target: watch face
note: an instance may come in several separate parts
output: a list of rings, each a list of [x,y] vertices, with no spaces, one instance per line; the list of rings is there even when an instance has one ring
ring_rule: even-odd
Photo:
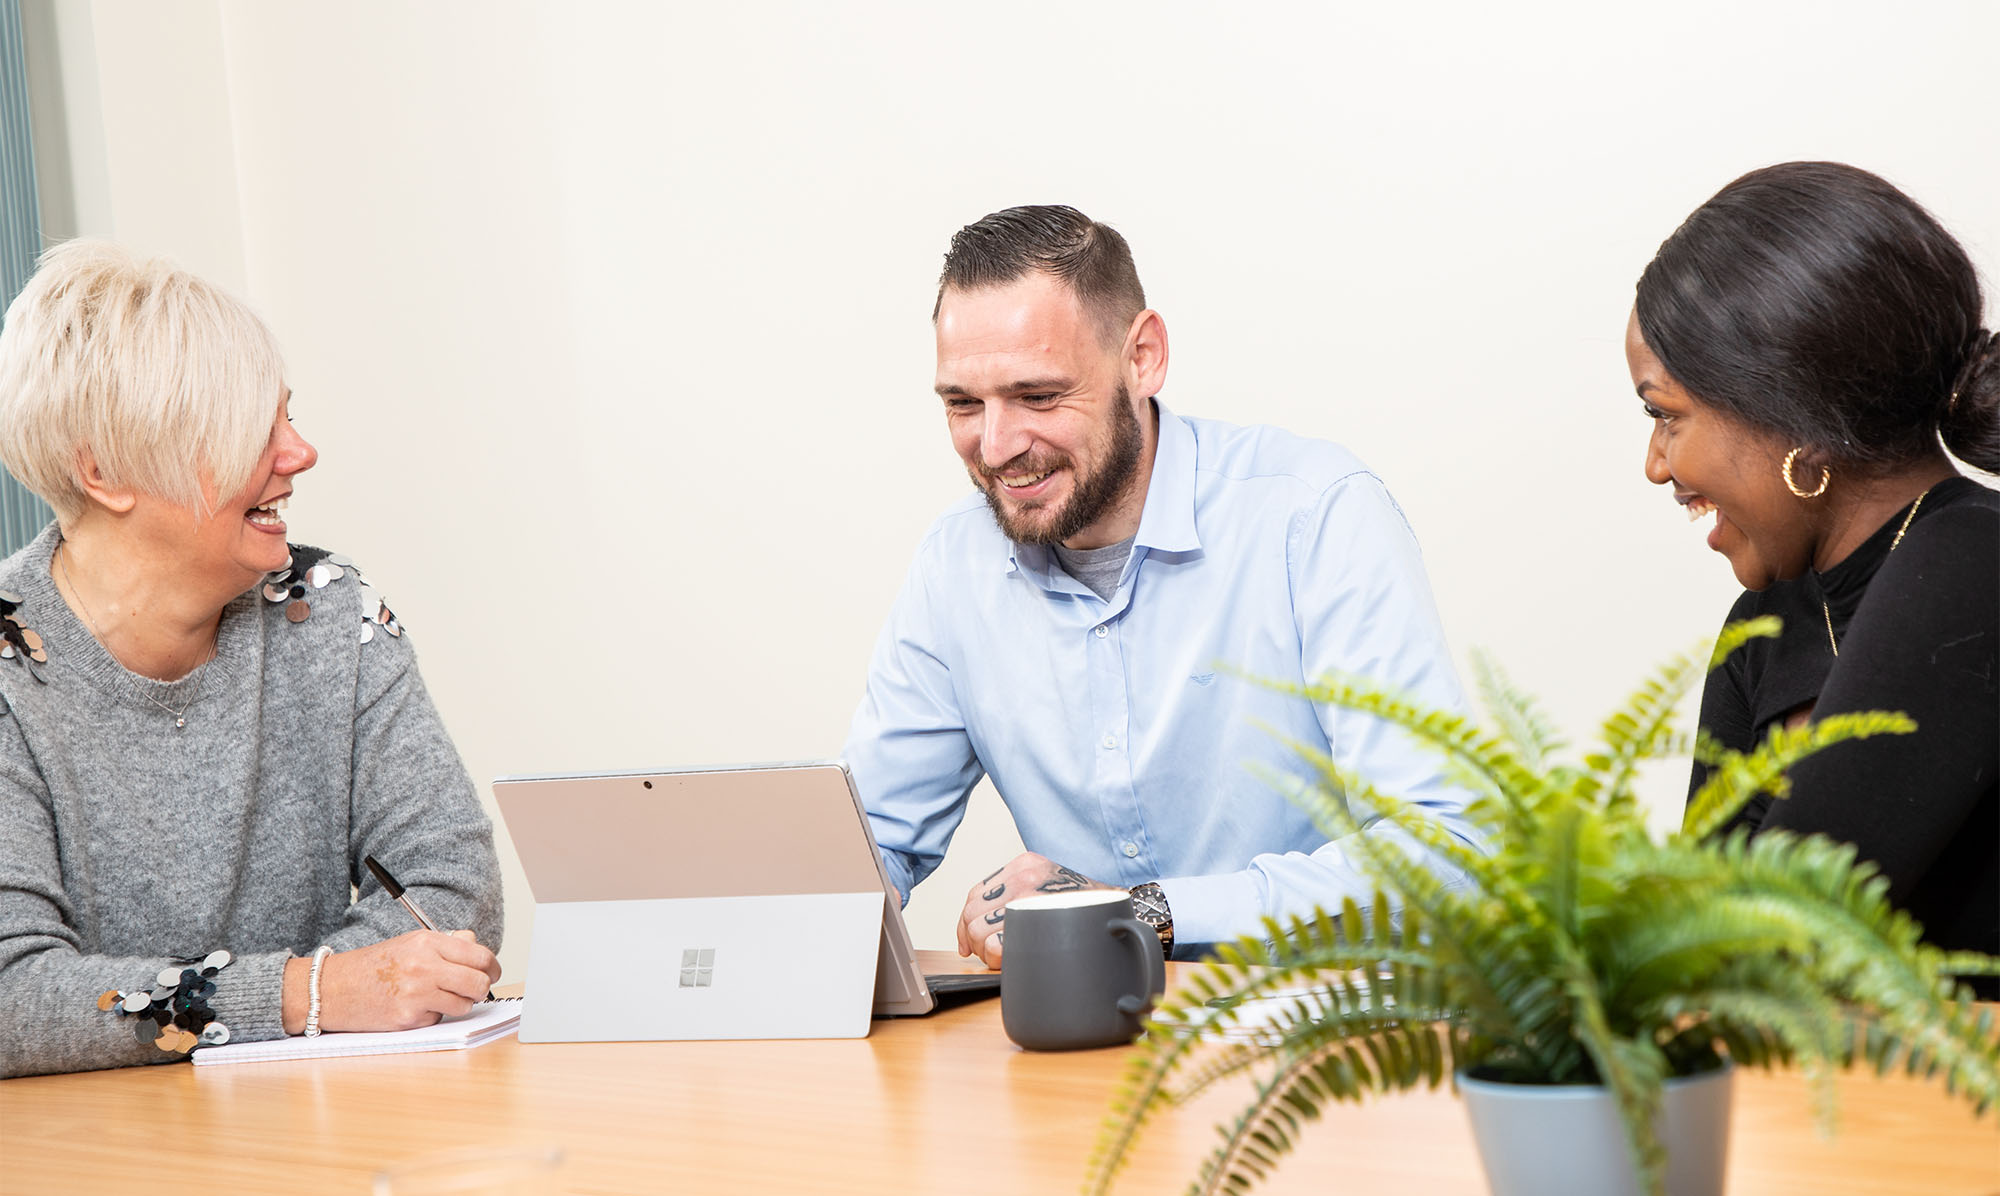
[[[1170,914],[1161,891],[1156,884],[1148,883],[1136,887],[1131,891],[1136,915],[1139,919],[1157,927],[1170,921]]]
[[[1133,887],[1130,891],[1136,918],[1154,929],[1160,940],[1163,953],[1171,956],[1174,935],[1171,911],[1165,898],[1164,892],[1156,882],[1147,882]]]

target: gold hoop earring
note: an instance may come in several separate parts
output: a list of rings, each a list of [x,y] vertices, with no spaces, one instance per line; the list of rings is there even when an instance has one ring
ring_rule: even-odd
[[[1802,445],[1790,451],[1784,459],[1782,467],[1783,481],[1791,493],[1800,499],[1810,499],[1818,497],[1825,493],[1830,482],[1830,467],[1822,465],[1822,475],[1817,488],[1811,491],[1802,490],[1793,477],[1793,468],[1796,460],[1805,450]]]

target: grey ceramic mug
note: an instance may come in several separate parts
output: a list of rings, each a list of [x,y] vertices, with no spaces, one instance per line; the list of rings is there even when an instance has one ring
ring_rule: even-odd
[[[1007,1036],[1022,1047],[1037,1050],[1064,1050],[1129,1043],[1140,1031],[1143,1016],[1164,989],[1164,966],[1157,933],[1134,917],[1129,893],[1120,888],[1043,895],[1016,900],[1007,906],[1001,984],[1002,1020]]]

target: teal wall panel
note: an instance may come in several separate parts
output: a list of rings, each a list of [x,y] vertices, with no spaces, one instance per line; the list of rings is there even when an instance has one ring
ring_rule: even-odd
[[[41,247],[40,216],[35,174],[25,53],[19,0],[0,0],[0,305],[10,304],[31,274]],[[0,473],[0,555],[9,554],[31,540],[53,516],[46,504],[10,476]]]

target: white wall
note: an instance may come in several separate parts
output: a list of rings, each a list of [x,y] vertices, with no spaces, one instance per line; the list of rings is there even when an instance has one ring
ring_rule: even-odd
[[[323,452],[291,510],[295,535],[357,556],[413,629],[431,687],[474,774],[826,756],[838,751],[876,629],[922,529],[965,488],[930,390],[929,303],[945,241],[960,224],[1011,203],[1071,202],[1126,233],[1175,350],[1165,401],[1179,410],[1341,439],[1383,473],[1418,528],[1454,642],[1489,647],[1579,731],[1660,656],[1714,630],[1734,591],[1727,570],[1639,470],[1645,433],[1619,351],[1633,281],[1659,241],[1701,200],[1746,168],[1801,156],[1846,159],[1887,174],[1934,208],[2000,282],[2000,172],[1989,48],[2000,41],[2000,5],[1835,3],[1522,6],[1080,4],[737,5],[28,0],[64,110],[41,152],[76,157],[50,228],[118,236],[244,287],[288,347],[299,425]],[[919,944],[946,945],[964,888],[1019,848],[995,797],[984,789],[945,869],[910,906]],[[509,970],[525,961],[527,888],[510,870]],[[1661,811],[1677,807],[1681,774],[1651,778]]]

